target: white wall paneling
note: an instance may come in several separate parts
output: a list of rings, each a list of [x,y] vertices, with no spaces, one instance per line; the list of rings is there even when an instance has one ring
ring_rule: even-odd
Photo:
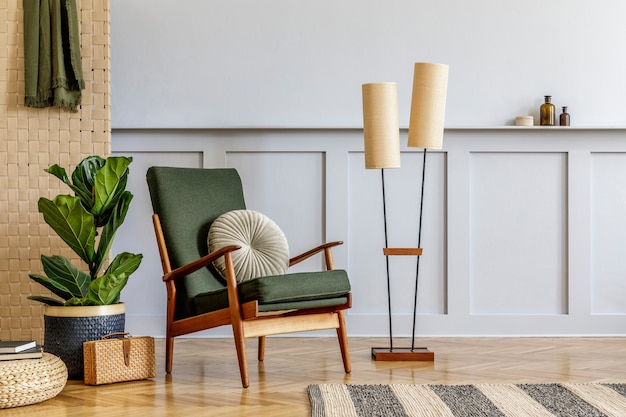
[[[626,327],[626,262],[621,254],[626,227],[626,173],[626,134],[622,128],[447,128],[442,150],[427,153],[425,200],[417,328],[418,335],[576,335],[623,334]],[[354,303],[347,316],[350,335],[384,336],[388,333],[381,184],[380,170],[365,170],[361,129],[224,129],[172,130],[116,129],[113,133],[113,154],[134,156],[129,187],[135,194],[128,219],[119,232],[114,251],[142,252],[146,258],[124,292],[129,332],[162,336],[164,331],[165,294],[150,217],[151,211],[144,172],[150,165],[236,167],[242,176],[248,208],[268,213],[286,232],[293,255],[323,241],[342,240],[346,243],[335,251],[335,264],[348,270],[353,285]],[[422,150],[402,147],[402,168],[385,171],[390,247],[416,247]],[[407,336],[411,330],[415,258],[390,258],[395,335]],[[300,268],[319,268],[322,260],[317,258]],[[199,336],[224,335],[228,330],[212,330]]]
[[[520,152],[471,152],[470,191],[471,198],[470,209],[470,247],[471,267],[470,298],[472,314],[568,314],[567,300],[567,190],[566,153]]]
[[[589,289],[591,293],[591,311],[595,314],[626,314],[626,257],[624,253],[624,238],[626,234],[626,169],[626,153],[592,153],[591,158],[591,211],[592,215],[591,232],[591,281]]]

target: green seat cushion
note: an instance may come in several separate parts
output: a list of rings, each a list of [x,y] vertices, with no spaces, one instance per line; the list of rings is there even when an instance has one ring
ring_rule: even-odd
[[[239,284],[238,287],[241,303],[258,300],[260,311],[272,311],[290,309],[325,307],[344,304],[346,300],[346,296],[350,291],[350,285],[346,271],[342,270],[330,270],[332,271],[311,272],[269,276],[259,278]],[[196,314],[200,314],[228,307],[228,299],[226,289],[201,293],[194,298]]]
[[[256,300],[262,305],[266,304],[315,300],[319,299],[332,298],[345,295],[350,291],[350,285],[346,272],[342,270],[333,270],[329,271],[297,273],[291,274],[262,277],[252,281],[246,282],[238,287],[241,301],[246,302]]]

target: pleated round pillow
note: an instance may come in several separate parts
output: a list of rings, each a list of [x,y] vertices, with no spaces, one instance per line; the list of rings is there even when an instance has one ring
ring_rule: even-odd
[[[237,282],[244,282],[258,277],[284,274],[287,270],[289,263],[289,251],[287,239],[277,224],[265,215],[256,211],[248,210],[233,210],[218,217],[211,226],[208,235],[208,245],[210,253],[230,245],[242,246],[239,250],[232,252],[233,263]],[[224,257],[220,257],[213,264],[220,274],[226,277]]]

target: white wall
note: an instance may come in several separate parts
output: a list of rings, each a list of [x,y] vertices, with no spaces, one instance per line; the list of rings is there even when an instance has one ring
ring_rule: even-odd
[[[626,125],[626,55],[622,53],[622,42],[626,37],[626,2],[619,0],[526,0],[522,2],[495,0],[327,0],[305,1],[273,0],[111,0],[112,72],[112,119],[114,128],[203,127],[361,127],[361,83],[379,81],[398,81],[401,125],[408,124],[413,63],[420,61],[449,63],[450,78],[446,126],[497,126],[511,124],[516,115],[536,114],[545,94],[551,94],[557,106],[569,105],[573,124],[585,126]]]
[[[134,156],[130,186],[137,197],[114,249],[141,252],[147,257],[125,292],[130,332],[163,335],[165,298],[150,219],[151,210],[145,183],[145,170],[152,165],[235,167],[242,172],[249,206],[267,213],[284,227],[295,252],[325,240],[345,240],[336,255],[337,266],[347,268],[353,280],[355,303],[348,317],[351,335],[383,335],[387,332],[382,243],[379,172],[362,169],[361,83],[377,81],[399,82],[400,125],[408,123],[413,62],[421,61],[449,63],[450,69],[444,150],[429,154],[428,201],[419,308],[419,334],[444,335],[623,334],[626,324],[623,277],[626,271],[620,255],[625,199],[622,195],[625,137],[623,129],[603,129],[607,126],[626,126],[626,56],[619,51],[626,36],[626,2],[615,0],[442,1],[324,0],[305,2],[282,0],[110,0],[112,21],[112,117],[114,153]],[[402,169],[388,172],[392,246],[413,246],[421,156],[404,148]],[[552,94],[555,105],[568,105],[574,126],[593,126],[583,130],[489,129],[512,124],[515,115],[536,114],[545,94]],[[402,280],[394,290],[397,335],[409,332],[411,301],[405,294],[414,276],[414,262],[408,258],[392,261],[392,275]],[[293,203],[303,215],[296,218],[271,202]],[[283,192],[295,189],[294,182],[307,185],[300,191]]]

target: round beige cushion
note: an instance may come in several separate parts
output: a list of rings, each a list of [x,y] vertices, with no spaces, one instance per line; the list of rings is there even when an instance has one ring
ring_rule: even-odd
[[[232,252],[234,268],[237,282],[242,282],[264,276],[285,274],[289,265],[289,250],[287,240],[284,234],[277,224],[261,213],[250,210],[233,210],[218,217],[211,226],[208,235],[208,244],[210,253],[226,246],[233,245],[242,246],[239,250]],[[220,274],[226,277],[224,257],[221,257],[213,263]]]

